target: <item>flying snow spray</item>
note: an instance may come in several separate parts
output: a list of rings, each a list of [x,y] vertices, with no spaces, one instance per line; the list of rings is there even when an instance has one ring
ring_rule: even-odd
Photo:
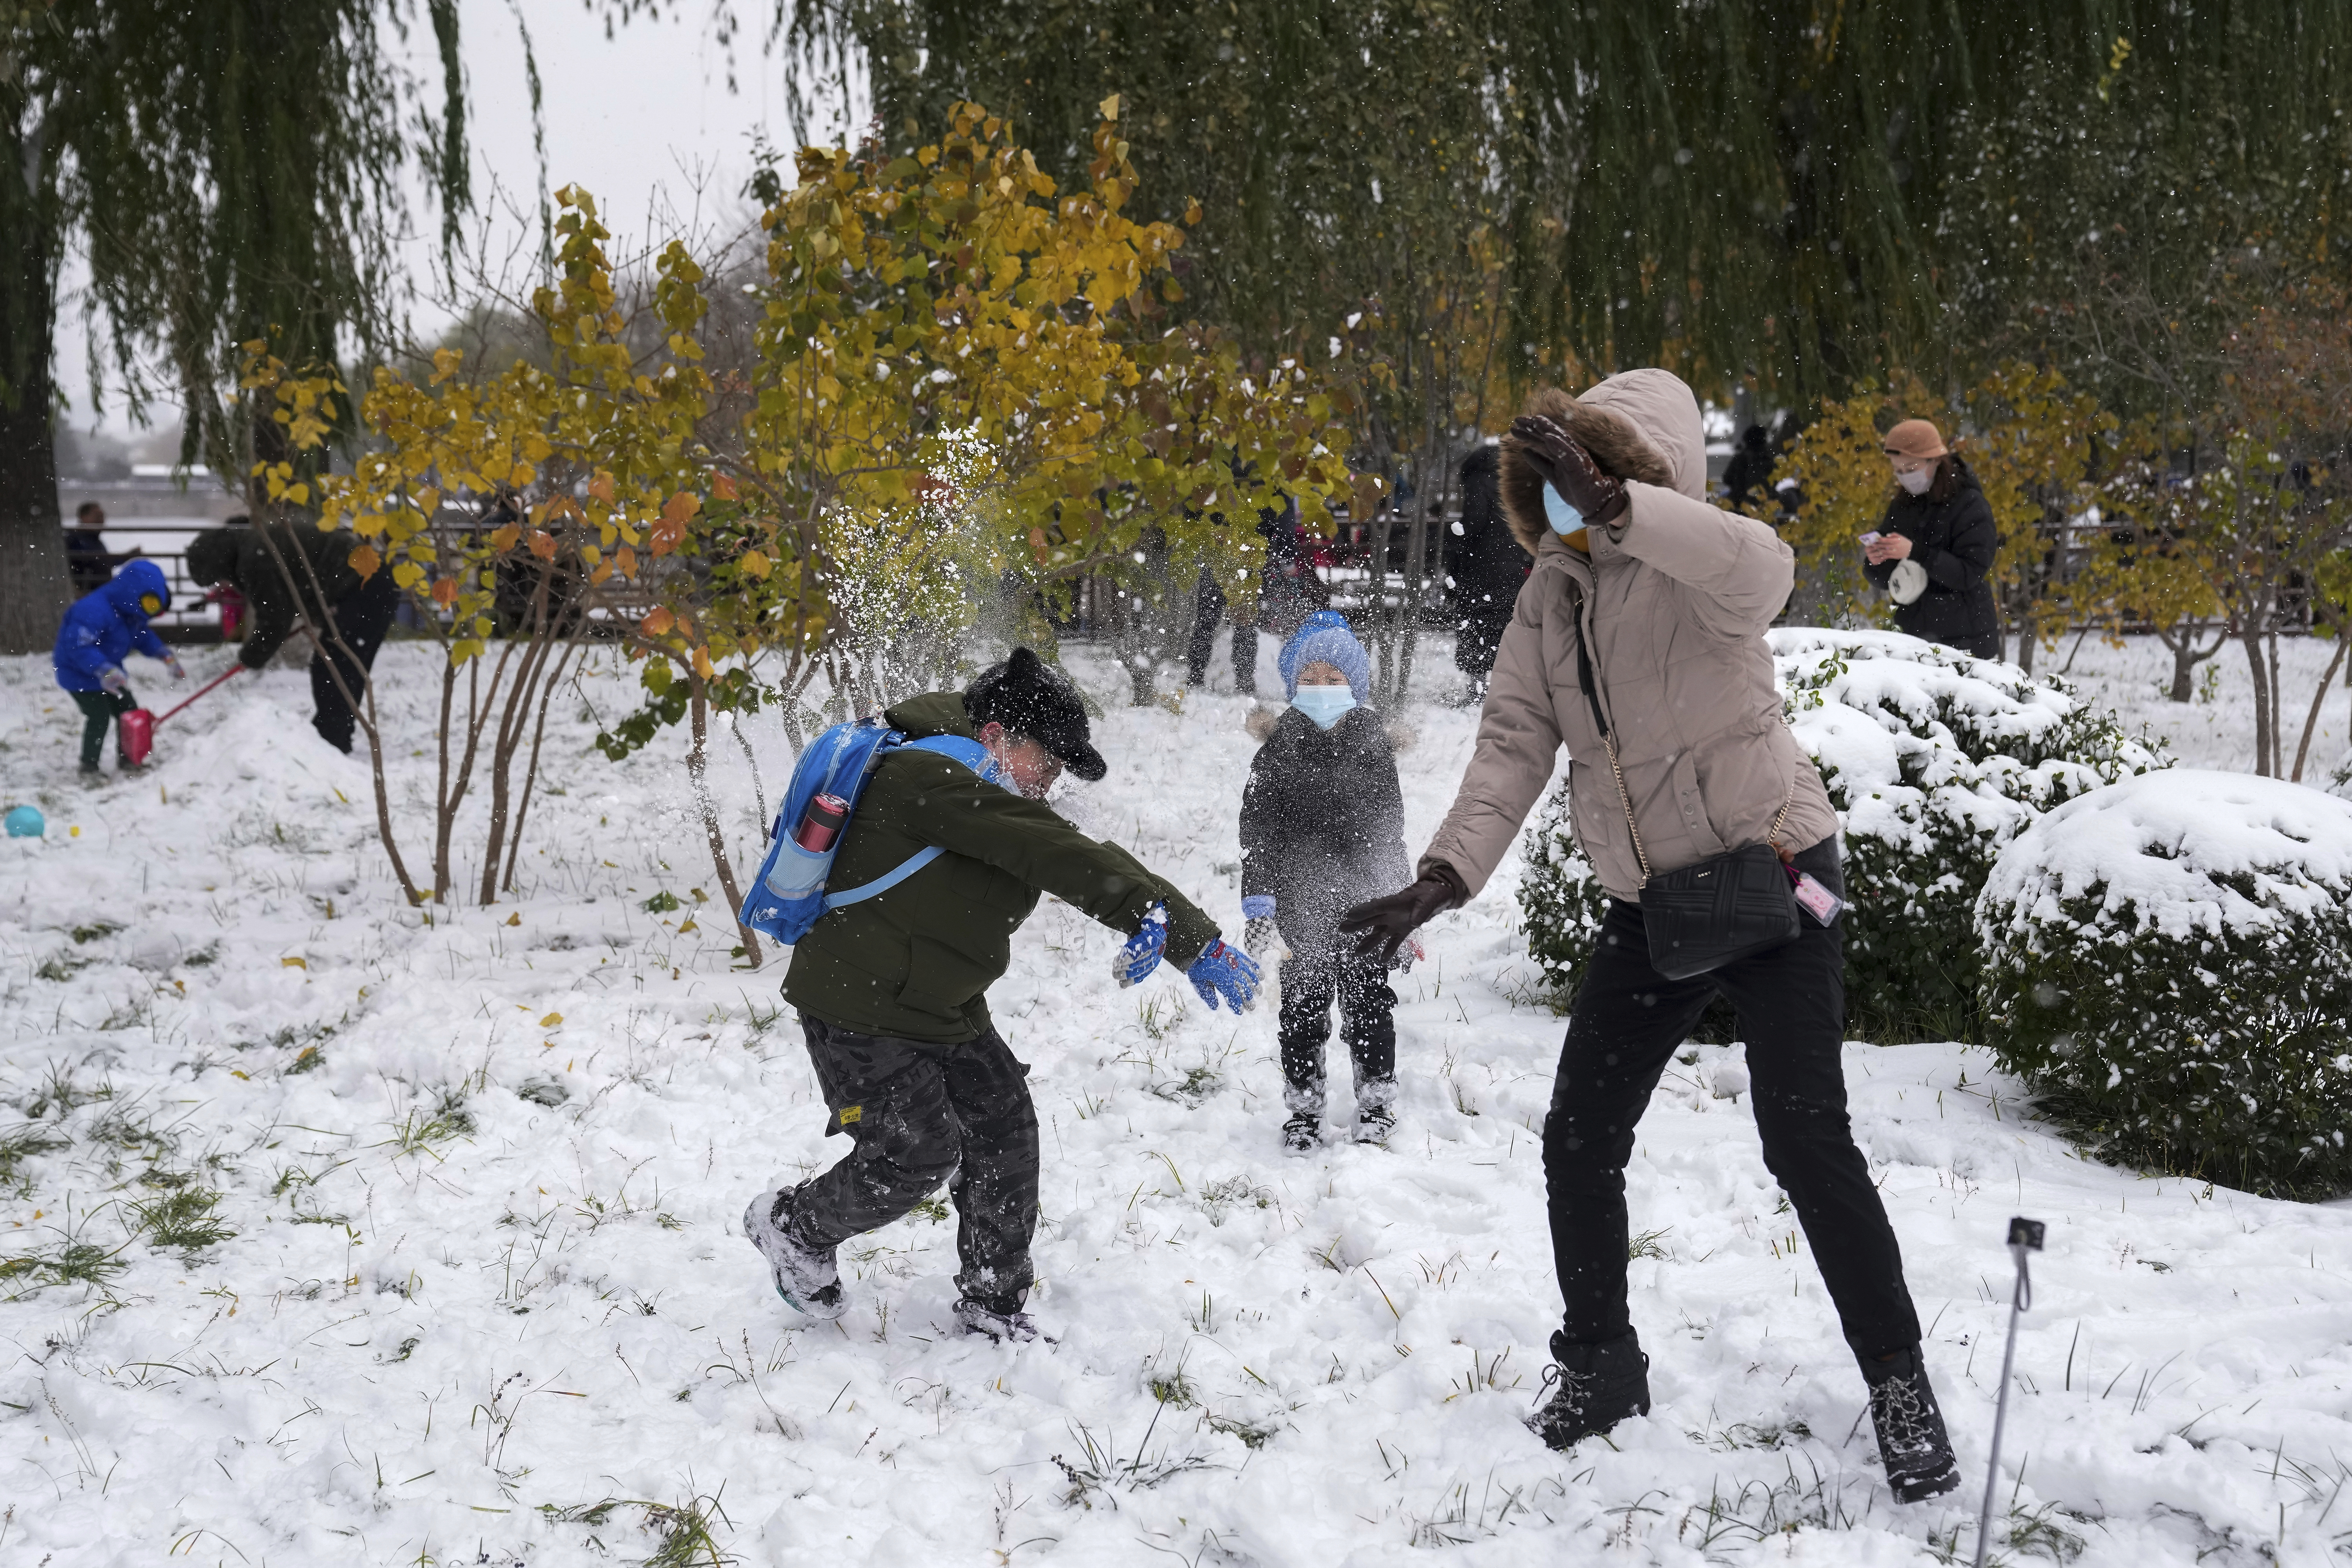
[[[1988,1461],[1988,1477],[1974,1556],[1974,1568],[1983,1568],[1988,1552],[1990,1525],[1998,1485],[1998,1462],[2011,1381],[2019,1317],[2031,1309],[2032,1292],[2027,1253],[2042,1249],[2046,1227],[2043,1222],[2012,1216],[2008,1234],[2008,1245],[2015,1262],[2016,1273],[1993,1429]]]
[[[21,805],[11,809],[5,814],[5,826],[6,836],[13,838],[37,838],[45,836],[46,824],[44,816],[37,807],[28,805]]]

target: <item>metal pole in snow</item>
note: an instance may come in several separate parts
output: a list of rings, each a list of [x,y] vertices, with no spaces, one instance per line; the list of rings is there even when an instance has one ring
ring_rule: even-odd
[[[1988,1460],[1988,1474],[1974,1555],[1974,1568],[1984,1568],[1989,1547],[1990,1524],[1997,1496],[1999,1457],[2010,1389],[2018,1325],[2021,1315],[2031,1309],[2032,1292],[2027,1254],[2042,1249],[2046,1226],[2042,1222],[2012,1216],[2008,1234],[2008,1245],[2015,1262],[2016,1273],[1991,1442]]]

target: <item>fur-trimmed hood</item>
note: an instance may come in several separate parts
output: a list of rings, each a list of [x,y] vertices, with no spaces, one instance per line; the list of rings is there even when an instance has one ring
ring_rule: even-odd
[[[1703,501],[1706,496],[1706,470],[1703,427],[1696,398],[1680,378],[1663,369],[1644,368],[1610,376],[1580,397],[1556,388],[1540,389],[1530,401],[1526,412],[1549,418],[1586,448],[1601,469],[1620,479],[1656,485]],[[1500,486],[1503,507],[1515,538],[1531,556],[1549,531],[1541,495],[1543,480],[1511,437],[1502,440]]]

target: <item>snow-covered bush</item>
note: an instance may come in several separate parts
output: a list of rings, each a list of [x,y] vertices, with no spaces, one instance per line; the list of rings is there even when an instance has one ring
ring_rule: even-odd
[[[2169,765],[2158,744],[2127,737],[2111,712],[2084,704],[2063,681],[1893,633],[1787,627],[1769,635],[1794,735],[1818,765],[1843,826],[1849,1030],[1864,1038],[1972,1037],[1979,966],[1971,931],[1975,900],[2001,847],[2050,807],[2116,780]],[[1603,897],[1569,835],[1563,788],[1548,801],[1530,835],[1520,895],[1531,952],[1563,1000],[1572,993],[1599,920]]]
[[[1986,1025],[1999,1059],[2033,1086],[2045,1110],[2080,1130],[2107,1156],[2277,1195],[2322,1197],[2352,1189],[2352,803],[2303,786],[2242,774],[2177,770],[2098,790],[2050,813],[2003,850],[1977,905],[1977,931],[1984,951]]]

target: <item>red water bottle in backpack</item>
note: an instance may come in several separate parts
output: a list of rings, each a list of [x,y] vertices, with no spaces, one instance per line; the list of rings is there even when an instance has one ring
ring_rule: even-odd
[[[822,854],[831,849],[849,813],[849,803],[841,797],[827,794],[818,794],[811,797],[808,805],[793,835],[793,841],[799,847],[812,854]]]

